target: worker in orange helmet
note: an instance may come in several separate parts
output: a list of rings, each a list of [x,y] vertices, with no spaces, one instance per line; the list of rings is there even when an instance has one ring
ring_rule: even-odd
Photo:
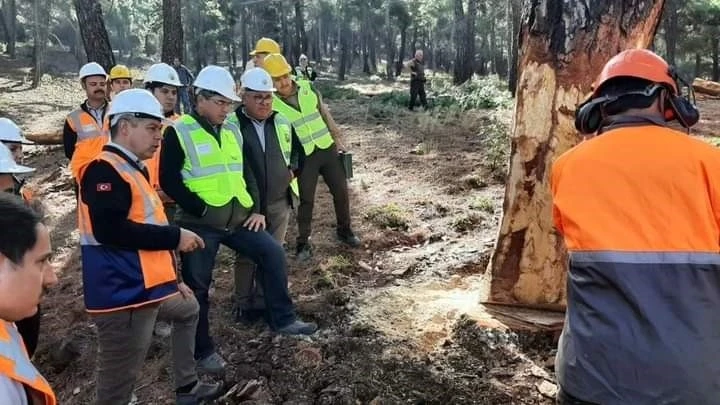
[[[699,121],[699,112],[681,87],[689,87],[661,57],[646,49],[630,49],[617,54],[604,66],[588,100],[576,112],[576,128],[585,134],[596,134],[560,156],[553,164],[551,181],[554,223],[569,252],[567,313],[555,365],[559,385],[558,404],[717,404],[720,398],[720,310],[720,150],[667,125],[674,120],[687,130]]]
[[[49,231],[38,214],[25,204],[22,199],[9,193],[0,192],[0,229],[4,230],[0,235],[0,404],[18,404],[57,405],[56,397],[48,383],[31,362],[22,338],[16,327],[14,322],[31,317],[38,312],[38,305],[42,295],[43,287],[49,287],[57,283],[57,278],[50,260],[52,253]],[[5,153],[9,155],[9,151],[3,146]],[[18,167],[13,161],[8,164]]]

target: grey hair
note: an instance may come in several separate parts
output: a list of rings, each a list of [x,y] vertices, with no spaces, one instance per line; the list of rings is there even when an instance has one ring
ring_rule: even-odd
[[[118,128],[119,130],[119,125],[121,121],[127,121],[131,123],[131,125],[136,126],[138,122],[138,118],[132,113],[123,113],[121,114],[115,115],[111,118],[110,125],[110,131],[111,139],[114,139],[117,134]]]

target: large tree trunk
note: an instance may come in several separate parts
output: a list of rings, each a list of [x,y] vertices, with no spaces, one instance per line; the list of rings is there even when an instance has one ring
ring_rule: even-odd
[[[664,0],[647,1],[635,0],[608,0],[592,3],[592,9],[588,9],[587,2],[579,0],[566,0],[562,2],[539,0],[525,0],[520,49],[520,77],[518,83],[511,147],[509,175],[506,187],[503,216],[495,249],[489,266],[492,273],[490,302],[564,309],[566,295],[565,287],[567,255],[562,239],[553,226],[549,178],[553,159],[576,144],[580,139],[573,125],[575,108],[589,91],[591,83],[610,57],[627,48],[646,47],[651,43],[656,31]]]
[[[509,8],[510,20],[508,24],[510,28],[509,39],[509,43],[511,47],[508,74],[508,87],[512,95],[515,95],[517,84],[518,62],[518,45],[521,15],[521,4],[522,0],[509,0]]]
[[[161,55],[161,60],[166,63],[171,64],[174,58],[178,58],[185,63],[183,52],[184,36],[182,23],[181,8],[180,0],[163,0],[162,4],[163,12],[163,39]]]
[[[720,80],[720,38],[718,37],[718,33],[714,33],[711,36],[710,41],[712,60],[712,74],[711,79],[716,82]]]
[[[115,65],[115,59],[105,26],[101,6],[99,0],[74,0],[74,4],[86,54],[88,61],[93,61],[98,63],[108,71]]]
[[[670,65],[675,65],[678,30],[678,0],[666,0],[666,3],[664,11],[664,37],[666,45],[666,52],[667,50],[666,59]]]
[[[303,0],[295,0],[294,6],[295,14],[295,42],[298,46],[295,52],[296,55],[305,54],[308,52],[308,43],[306,34],[305,30],[304,17],[304,9]]]
[[[393,63],[395,54],[396,46],[395,34],[394,32],[391,17],[390,7],[387,7],[386,12],[386,40],[385,44],[386,56],[386,76],[387,80],[394,80],[394,68]]]
[[[3,8],[1,13],[0,13],[3,20],[2,23],[5,33],[5,37],[7,40],[7,45],[6,52],[13,60],[16,56],[16,42],[17,30],[16,25],[17,17],[16,0],[7,0],[3,2]]]
[[[33,58],[34,65],[32,83],[32,88],[37,88],[40,84],[41,78],[45,70],[45,54],[48,37],[50,21],[50,0],[33,0],[33,37],[34,41]]]

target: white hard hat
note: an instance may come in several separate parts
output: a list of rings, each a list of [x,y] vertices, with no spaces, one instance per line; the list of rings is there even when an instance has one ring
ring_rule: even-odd
[[[272,78],[266,70],[261,68],[252,68],[243,73],[241,79],[242,87],[251,91],[266,92],[273,92],[277,90],[273,86]]]
[[[144,83],[157,82],[173,86],[179,87],[183,86],[179,79],[177,72],[173,67],[165,63],[158,63],[152,65],[148,70],[143,81]]]
[[[235,81],[229,71],[218,66],[212,65],[208,65],[199,72],[193,84],[196,89],[202,89],[215,92],[235,102],[239,102],[240,100],[236,93]]]
[[[95,62],[91,62],[82,66],[79,72],[79,76],[80,80],[84,79],[85,77],[94,76],[102,76],[107,77],[107,73],[102,66]]]
[[[7,118],[0,118],[0,142],[6,142],[28,144],[34,144],[30,141],[23,136],[21,131],[19,127],[11,120]]]
[[[25,166],[19,165],[15,162],[12,153],[4,144],[0,143],[0,174],[22,174],[32,172],[36,169]]]
[[[135,114],[136,117],[143,118],[156,118],[161,121],[165,120],[162,107],[156,98],[149,91],[142,89],[129,89],[117,94],[110,104],[109,110],[107,114],[110,119],[111,127],[117,123],[116,116],[124,114]]]

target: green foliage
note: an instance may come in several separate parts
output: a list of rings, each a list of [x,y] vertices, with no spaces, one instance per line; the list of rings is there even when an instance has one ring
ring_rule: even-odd
[[[480,136],[484,153],[484,160],[483,165],[490,173],[493,179],[501,183],[505,181],[507,174],[507,165],[509,160],[510,150],[510,130],[506,124],[495,118],[491,118],[480,126]]]
[[[360,97],[360,93],[355,89],[345,86],[338,86],[334,81],[317,81],[313,83],[313,87],[320,93],[323,99],[328,100],[352,100]]]
[[[453,84],[450,78],[446,76],[431,77],[427,90],[431,106],[435,109],[451,109],[461,111],[465,111],[473,109],[485,109],[508,108],[512,105],[511,95],[506,89],[506,84],[496,76],[481,77],[476,76],[471,80],[459,86]],[[409,103],[409,91],[394,91],[373,97],[375,102],[406,107]]]
[[[404,211],[397,205],[393,203],[370,208],[365,215],[365,219],[379,227],[385,229],[401,230],[405,231],[409,229],[409,222]]]

